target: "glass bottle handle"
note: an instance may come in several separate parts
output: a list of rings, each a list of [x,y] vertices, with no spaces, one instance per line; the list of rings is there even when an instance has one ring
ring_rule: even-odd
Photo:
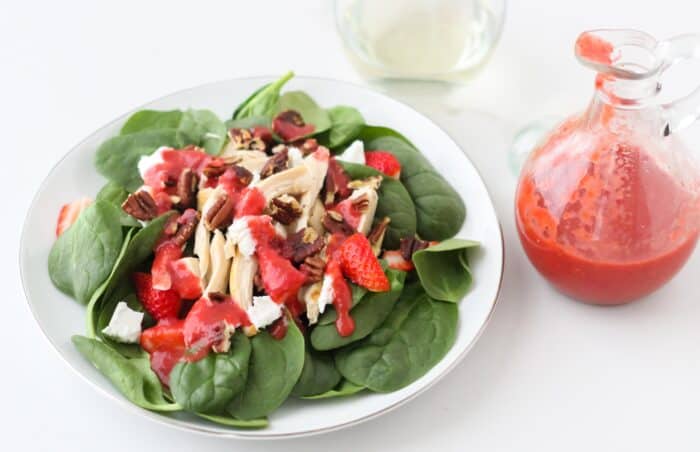
[[[685,128],[700,118],[700,86],[686,96],[662,106],[666,114],[666,123],[663,130],[663,136],[667,136]],[[679,61],[690,59],[700,59],[700,34],[684,34],[669,39],[659,43],[656,52],[658,56],[662,61],[660,69],[661,73]]]

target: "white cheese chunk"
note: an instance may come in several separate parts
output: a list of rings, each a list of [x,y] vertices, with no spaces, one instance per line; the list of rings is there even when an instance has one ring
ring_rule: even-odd
[[[326,306],[333,303],[334,296],[333,285],[333,278],[329,275],[324,275],[323,281],[320,294],[317,301],[318,305],[318,310],[320,314],[324,313]]]
[[[254,296],[252,304],[247,310],[248,317],[253,325],[258,329],[262,328],[269,325],[279,318],[282,314],[282,305],[276,303],[268,296]]]
[[[135,311],[129,308],[126,302],[121,301],[117,305],[107,327],[102,330],[103,334],[118,342],[125,343],[138,343],[141,335],[141,325],[144,315],[142,312]]]
[[[164,162],[163,155],[163,151],[172,148],[165,146],[160,146],[156,151],[149,155],[145,155],[140,158],[137,165],[139,173],[142,179],[145,179],[145,175],[149,169],[155,166]]]
[[[299,148],[293,147],[288,147],[288,156],[290,164],[290,167],[296,167],[304,164],[304,159],[303,154]]]
[[[359,140],[355,140],[352,144],[345,149],[342,154],[336,156],[336,159],[349,163],[361,164],[363,165],[366,163],[364,151],[364,146],[363,142]]]
[[[248,217],[243,217],[234,220],[234,221],[229,227],[227,231],[227,239],[233,244],[238,246],[239,251],[246,256],[251,256],[255,253],[256,243],[248,226]]]

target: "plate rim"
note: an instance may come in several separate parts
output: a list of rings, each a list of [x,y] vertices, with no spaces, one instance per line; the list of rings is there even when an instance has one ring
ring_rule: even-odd
[[[385,101],[394,102],[412,111],[444,133],[462,153],[474,170],[485,189],[488,200],[495,216],[501,245],[500,270],[496,292],[490,306],[488,314],[477,332],[461,353],[439,374],[422,387],[402,399],[374,412],[349,421],[332,426],[302,430],[292,433],[274,433],[266,435],[252,435],[247,432],[261,429],[233,429],[225,431],[210,430],[185,421],[147,410],[132,403],[123,397],[118,397],[102,388],[73,366],[44,328],[30,299],[24,269],[24,259],[29,218],[41,193],[45,190],[49,177],[63,161],[76,151],[95,134],[117,123],[132,112],[140,110],[157,101],[188,91],[196,90],[211,85],[241,81],[259,80],[263,82],[278,77],[274,75],[263,75],[228,78],[208,82],[177,90],[154,98],[137,106],[109,121],[91,132],[71,147],[47,172],[35,192],[25,214],[20,237],[18,253],[20,278],[25,300],[35,322],[55,353],[68,368],[104,397],[113,401],[128,411],[135,413],[167,427],[211,437],[251,440],[270,440],[305,437],[327,433],[355,426],[383,415],[413,400],[426,392],[453,370],[465,358],[481,337],[493,316],[501,294],[505,270],[505,244],[502,224],[494,204],[492,195],[480,171],[466,152],[451,134],[429,117],[407,103],[392,97],[369,86],[358,83],[326,77],[299,75],[295,75],[295,79],[315,80],[345,85],[381,96]]]

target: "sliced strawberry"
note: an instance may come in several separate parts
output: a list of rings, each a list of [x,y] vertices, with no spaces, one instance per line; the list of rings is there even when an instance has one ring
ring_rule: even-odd
[[[82,212],[84,210],[92,203],[92,199],[85,197],[64,205],[61,207],[58,218],[55,232],[57,237],[61,235],[66,230],[74,223]]]
[[[182,248],[169,240],[159,245],[155,252],[155,257],[152,265],[151,272],[153,280],[153,287],[158,290],[167,290],[172,287],[172,283],[170,273],[170,264],[182,257]]]
[[[355,324],[354,320],[350,315],[350,310],[352,307],[352,296],[350,288],[341,271],[341,264],[336,257],[330,259],[326,268],[326,275],[330,277],[332,282],[333,301],[333,305],[337,313],[337,318],[335,324],[339,335],[343,337],[351,336],[355,329]]]
[[[157,320],[172,318],[176,318],[181,308],[181,299],[175,290],[168,290],[164,291],[158,290],[153,287],[153,280],[150,274],[144,273],[133,273],[132,278],[136,291],[136,295],[146,310],[150,314]]]
[[[334,207],[329,209],[335,211],[341,214],[344,220],[356,231],[360,222],[363,212],[356,204],[352,199],[349,198],[344,200],[339,203]]]
[[[265,290],[270,297],[276,302],[282,304],[296,297],[299,290],[306,280],[306,275],[294,267],[290,261],[279,255],[277,251],[267,246],[262,247],[258,246],[257,254],[262,282]]]
[[[314,125],[305,123],[300,113],[294,110],[287,110],[279,113],[274,118],[272,124],[273,131],[285,142],[292,142],[312,133],[315,129]]]
[[[151,367],[165,385],[169,385],[169,375],[175,365],[183,358],[185,351],[185,347],[183,331],[184,321],[172,318],[160,320],[157,325],[144,331],[141,335],[140,340],[141,347],[150,354]]]
[[[381,292],[390,290],[390,284],[377,258],[372,251],[371,245],[367,238],[361,233],[356,233],[346,239],[339,248],[338,254],[342,271],[347,277],[357,284],[364,287],[373,292]]]
[[[400,177],[401,165],[397,158],[391,152],[376,150],[378,151],[371,151],[365,152],[365,157],[366,165],[371,167],[379,171],[392,178],[397,179]]]
[[[182,299],[191,300],[198,299],[201,295],[203,290],[196,259],[192,258],[181,258],[171,263],[169,269],[172,285],[172,289],[177,292]]]
[[[411,261],[404,259],[402,253],[398,250],[388,250],[383,253],[383,258],[387,263],[390,268],[407,272],[415,269]]]
[[[207,297],[202,297],[193,305],[184,322],[184,342],[187,348],[186,360],[195,361],[205,356],[213,346],[221,345],[228,340],[234,329],[240,326],[246,326],[251,324],[246,312],[231,298],[227,296],[215,296],[211,295]]]

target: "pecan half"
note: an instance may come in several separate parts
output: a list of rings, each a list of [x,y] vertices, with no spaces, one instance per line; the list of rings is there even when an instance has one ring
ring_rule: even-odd
[[[403,258],[407,260],[411,260],[413,254],[417,251],[427,248],[430,244],[428,241],[422,240],[415,237],[409,237],[400,239],[400,251]]]
[[[385,217],[376,223],[370,232],[367,237],[369,242],[372,246],[373,250],[377,249],[375,254],[378,254],[378,251],[382,243],[388,226],[390,222],[390,217]]]
[[[177,245],[182,246],[193,236],[200,219],[200,213],[193,209],[187,209],[180,217],[177,222],[178,228],[171,240]]]
[[[326,213],[322,221],[324,228],[328,231],[332,233],[340,233],[346,235],[352,235],[355,231],[353,227],[344,219],[342,215],[335,211],[330,210],[326,212]]]
[[[288,151],[285,146],[285,149],[278,152],[269,158],[261,170],[260,174],[260,178],[263,179],[285,170],[289,167]]]
[[[307,282],[318,282],[323,279],[326,262],[318,255],[313,255],[305,258],[304,263],[300,266],[300,270],[307,275]]]
[[[249,145],[253,138],[253,134],[247,129],[239,128],[233,128],[228,131],[229,138],[234,145],[235,149],[247,149]]]
[[[146,191],[143,190],[130,194],[123,203],[121,207],[126,213],[139,220],[148,221],[156,217],[158,213],[158,208],[152,196]]]
[[[218,177],[222,175],[231,165],[231,164],[222,159],[214,158],[203,168],[202,173],[208,178]]]
[[[294,263],[298,264],[302,262],[308,257],[319,253],[323,248],[325,244],[323,237],[319,236],[313,228],[306,228],[288,236],[282,247],[281,254],[285,257],[291,259]]]
[[[359,213],[364,213],[369,207],[370,202],[367,194],[365,193],[352,200],[352,207]]]
[[[295,220],[301,216],[302,212],[301,206],[298,200],[289,194],[285,194],[271,200],[270,209],[270,216],[283,225],[290,225]]]
[[[204,218],[204,223],[206,228],[211,231],[218,229],[227,227],[232,221],[234,207],[234,203],[226,193],[221,195],[207,211]]]
[[[179,199],[178,206],[179,208],[184,209],[190,208],[196,206],[196,196],[199,178],[191,169],[187,168],[181,173],[177,183],[177,195]]]

